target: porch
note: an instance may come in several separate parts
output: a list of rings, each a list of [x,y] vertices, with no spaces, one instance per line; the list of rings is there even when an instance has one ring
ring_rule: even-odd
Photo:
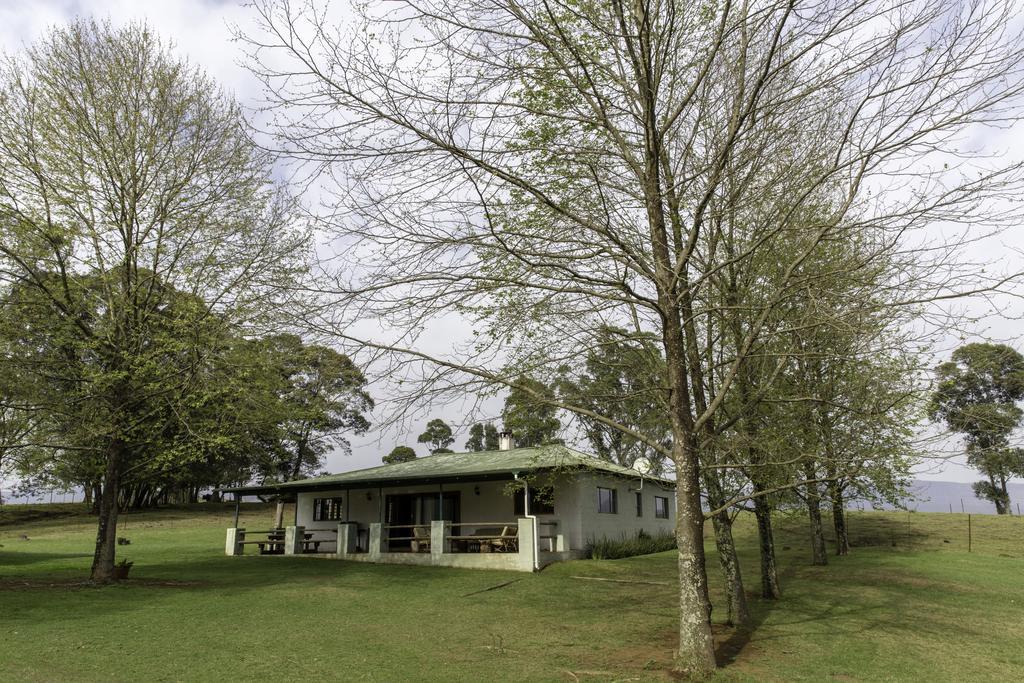
[[[336,528],[307,530],[304,526],[289,526],[282,530],[251,530],[235,527],[227,529],[225,553],[230,556],[243,555],[247,546],[264,554],[299,555],[375,563],[532,571],[569,556],[564,533],[560,533],[558,520],[539,520],[533,517],[520,517],[506,522],[457,522],[436,520],[421,524],[386,524],[374,522],[364,526],[350,521],[339,522]],[[319,550],[333,545],[333,550]]]

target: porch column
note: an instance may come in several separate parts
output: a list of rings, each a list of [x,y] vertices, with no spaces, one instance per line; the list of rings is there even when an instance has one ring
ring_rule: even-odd
[[[358,533],[356,523],[352,522],[341,522],[338,526],[336,553],[336,557],[343,558],[357,551],[357,539]]]
[[[430,547],[432,559],[439,559],[439,556],[450,552],[448,537],[451,535],[451,527],[452,525],[450,521],[436,520],[431,522],[431,543]]]
[[[558,552],[562,552],[566,551],[566,536],[562,528],[560,520],[546,520],[544,524],[538,524],[538,528],[546,529],[546,534],[541,534],[538,532],[540,537],[539,540],[544,541],[543,546],[547,551]],[[545,535],[549,538],[541,538]]]
[[[232,527],[227,529],[225,552],[227,556],[234,556],[243,554],[244,547],[242,543],[245,539],[245,528]]]
[[[374,522],[369,525],[369,554],[371,561],[380,561],[382,553],[384,550],[383,525],[378,522]]]
[[[518,519],[518,545],[519,549],[518,556],[520,569],[526,571],[534,571],[535,567],[534,562],[536,532],[535,522],[534,518],[522,517]]]
[[[285,540],[284,555],[294,555],[302,553],[305,526],[288,526],[285,531]]]

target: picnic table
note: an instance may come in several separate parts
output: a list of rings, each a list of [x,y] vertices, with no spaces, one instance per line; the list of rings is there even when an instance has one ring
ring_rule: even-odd
[[[284,554],[285,546],[285,531],[282,529],[278,529],[267,532],[248,532],[251,533],[267,533],[266,539],[247,540],[242,542],[241,545],[257,545],[260,554]],[[304,553],[311,552],[319,552],[319,546],[322,540],[316,540],[312,538],[314,532],[304,532],[300,550]]]

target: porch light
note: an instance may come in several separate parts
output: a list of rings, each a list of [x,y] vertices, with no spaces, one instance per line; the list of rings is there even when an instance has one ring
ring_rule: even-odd
[[[476,495],[480,495],[480,489],[479,485],[475,485],[474,488],[474,494]]]
[[[368,501],[372,501],[372,492],[368,491],[366,494],[366,500]]]

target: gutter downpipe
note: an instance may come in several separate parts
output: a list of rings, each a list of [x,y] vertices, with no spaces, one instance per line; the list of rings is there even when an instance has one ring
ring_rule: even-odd
[[[530,508],[529,504],[530,498],[530,491],[528,483],[522,479],[524,486],[524,517],[532,520],[533,532],[533,540],[532,547],[534,571],[539,571],[539,544],[537,516],[530,514]],[[519,472],[514,472],[513,476],[515,480],[520,481]]]

